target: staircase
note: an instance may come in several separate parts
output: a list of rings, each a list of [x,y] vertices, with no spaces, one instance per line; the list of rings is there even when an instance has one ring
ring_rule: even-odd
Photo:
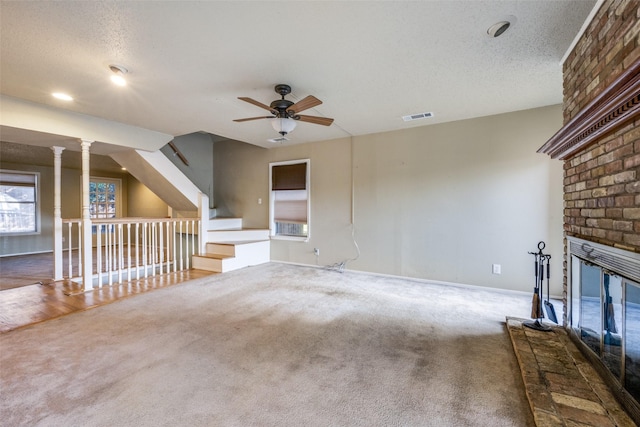
[[[204,237],[207,241],[204,255],[194,255],[192,261],[192,268],[221,273],[235,270],[249,266],[270,262],[270,242],[268,229],[242,229],[242,218],[211,218],[209,222],[208,229]]]
[[[270,238],[268,229],[243,229],[242,219],[217,217],[215,208],[209,210],[209,223],[206,225],[207,217],[208,199],[188,177],[161,151],[149,152],[141,150],[129,150],[111,154],[112,158],[128,169],[131,174],[150,189],[176,212],[191,212],[198,209],[198,217],[203,218],[203,227],[206,231],[200,237],[206,244],[203,255],[193,255],[191,268],[215,272],[226,272],[270,261]]]

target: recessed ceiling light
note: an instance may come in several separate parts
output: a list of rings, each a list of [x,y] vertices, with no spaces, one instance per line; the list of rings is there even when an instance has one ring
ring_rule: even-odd
[[[488,28],[487,33],[490,37],[495,38],[499,37],[503,34],[510,28],[514,25],[517,20],[515,16],[510,15],[510,16],[504,18],[498,22],[497,22]]]
[[[493,25],[487,30],[487,34],[492,37],[498,37],[504,33],[510,26],[510,22],[506,21],[501,21]]]
[[[121,167],[121,170],[125,171],[128,169],[125,167]]]
[[[114,73],[111,77],[111,81],[115,84],[119,86],[126,86],[127,83],[125,77],[124,79],[124,75],[128,73],[127,69],[119,65],[110,65],[109,67],[112,72]]]
[[[64,93],[59,92],[51,93],[53,94],[51,95],[57,99],[65,101],[72,101],[73,99],[74,98],[69,95]]]

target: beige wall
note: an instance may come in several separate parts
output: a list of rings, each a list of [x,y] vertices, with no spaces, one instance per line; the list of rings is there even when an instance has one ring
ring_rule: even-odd
[[[267,150],[236,142],[216,142],[214,155],[216,192],[215,197],[219,213],[243,217],[246,227],[268,227],[268,162],[311,158],[311,234],[309,242],[272,241],[272,260],[308,264],[316,264],[313,248],[320,248],[319,265],[328,265],[356,257],[356,248],[351,240],[352,182],[355,235],[361,251],[359,258],[347,264],[347,268],[378,273],[525,291],[530,292],[533,286],[533,257],[526,252],[535,250],[538,241],[544,240],[552,257],[552,295],[562,295],[562,164],[535,152],[562,124],[561,106],[551,106],[532,110],[346,139],[279,147]],[[492,263],[502,264],[502,275],[492,275]]]
[[[146,186],[132,176],[128,174],[128,189],[126,198],[128,201],[128,211],[126,216],[133,217],[162,218],[168,216],[168,205],[157,196]]]

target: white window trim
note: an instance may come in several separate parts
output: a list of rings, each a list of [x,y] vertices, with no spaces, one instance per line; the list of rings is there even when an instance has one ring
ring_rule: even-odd
[[[0,171],[9,173],[24,174],[31,174],[35,175],[36,185],[35,184],[36,190],[35,212],[36,230],[34,231],[20,232],[4,232],[0,233],[1,236],[25,236],[40,235],[42,230],[41,213],[41,187],[40,172],[26,171],[11,170],[5,169],[0,169]]]
[[[90,182],[94,182],[115,183],[116,185],[116,218],[122,218],[122,199],[121,195],[122,191],[122,180],[118,178],[103,177],[95,176],[90,176]],[[81,189],[81,201],[82,199],[82,187]],[[94,219],[99,220],[99,218],[91,218]]]
[[[274,240],[280,240],[304,242],[309,242],[311,235],[311,202],[310,163],[310,159],[299,159],[295,160],[274,162],[269,162],[269,230],[270,238]],[[274,218],[274,201],[272,185],[272,171],[274,166],[278,166],[294,164],[298,164],[300,163],[306,163],[307,209],[307,227],[308,231],[306,236],[302,237],[280,235],[276,234],[276,228]]]

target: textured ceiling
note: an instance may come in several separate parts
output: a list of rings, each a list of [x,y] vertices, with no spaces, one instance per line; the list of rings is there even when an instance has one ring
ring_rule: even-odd
[[[267,139],[277,137],[267,120],[236,123],[233,119],[263,115],[267,112],[236,98],[245,95],[267,104],[278,97],[272,89],[277,82],[293,86],[292,101],[313,94],[325,103],[304,113],[335,118],[331,127],[302,123],[289,135],[291,144],[401,129],[562,103],[561,59],[595,4],[595,0],[477,1],[354,1],[332,2],[306,1],[116,2],[112,1],[0,2],[0,93],[177,136],[200,131],[268,147]],[[121,64],[130,70],[128,87],[122,88],[110,84],[108,64]],[[489,38],[486,28],[507,17],[515,17],[515,24],[500,38]],[[434,118],[406,123],[400,117],[419,112],[434,112]],[[49,96],[54,91],[66,91],[76,99],[66,104]]]

